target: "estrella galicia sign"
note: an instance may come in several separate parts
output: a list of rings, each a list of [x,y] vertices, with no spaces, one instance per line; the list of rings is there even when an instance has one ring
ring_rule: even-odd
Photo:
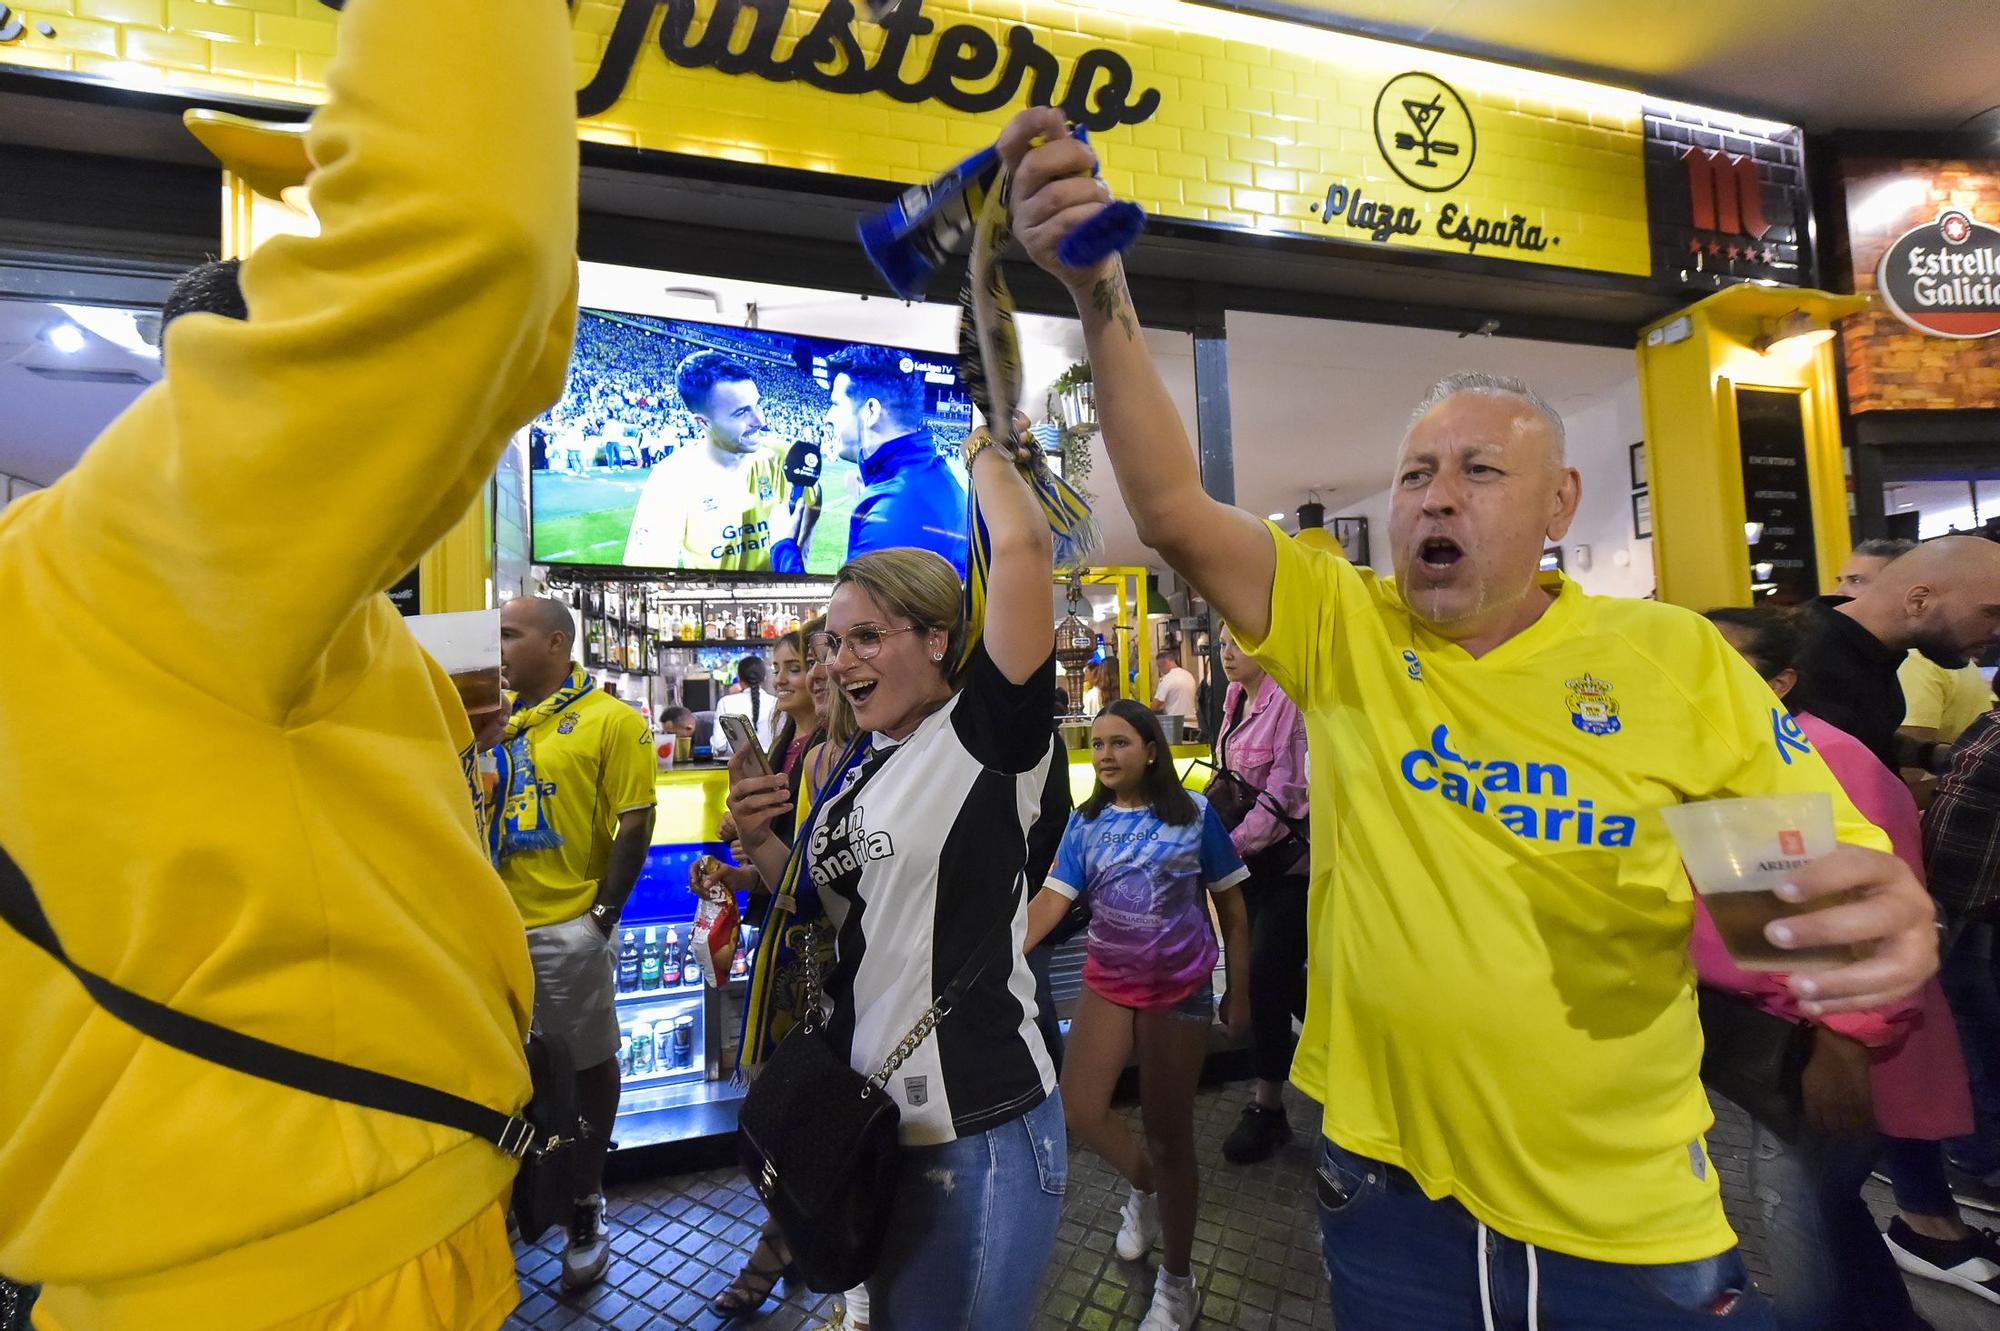
[[[1878,267],[1876,277],[1881,297],[1898,319],[1922,333],[1943,338],[1972,339],[2000,335],[2000,230],[1975,220],[1959,209],[1946,209],[1935,221],[1910,229],[1890,244]]]

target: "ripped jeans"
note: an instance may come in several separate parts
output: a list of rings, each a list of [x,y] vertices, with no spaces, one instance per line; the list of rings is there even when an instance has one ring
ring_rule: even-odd
[[[1067,1179],[1065,1123],[1059,1094],[1052,1093],[1032,1111],[984,1133],[939,1146],[906,1148],[882,1259],[868,1285],[873,1305],[871,1331],[1025,1331],[1039,1282],[1053,1250]]]

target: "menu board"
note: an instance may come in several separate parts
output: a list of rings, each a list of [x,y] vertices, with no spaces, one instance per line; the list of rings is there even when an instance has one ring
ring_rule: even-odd
[[[1786,605],[1809,601],[1819,594],[1813,515],[1801,397],[1797,392],[1738,387],[1735,394],[1747,523],[1762,527],[1745,531],[1756,538],[1747,548],[1757,600]]]

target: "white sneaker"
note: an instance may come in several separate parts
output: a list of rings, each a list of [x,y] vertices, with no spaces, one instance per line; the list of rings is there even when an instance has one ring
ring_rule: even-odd
[[[576,1204],[562,1259],[562,1283],[566,1289],[575,1290],[589,1287],[602,1279],[608,1267],[610,1252],[608,1231],[605,1224],[605,1203],[602,1195],[598,1194]]]
[[[1157,1194],[1143,1193],[1133,1188],[1121,1210],[1121,1225],[1115,1240],[1115,1249],[1120,1258],[1127,1261],[1136,1261],[1146,1256],[1161,1237]]]
[[[1199,1317],[1201,1298],[1199,1289],[1192,1276],[1174,1278],[1162,1268],[1156,1273],[1155,1292],[1149,1309],[1138,1331],[1191,1331]]]

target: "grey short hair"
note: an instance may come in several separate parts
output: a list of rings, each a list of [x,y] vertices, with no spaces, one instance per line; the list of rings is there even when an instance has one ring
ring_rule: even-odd
[[[1410,430],[1431,410],[1451,397],[1464,393],[1511,396],[1521,401],[1534,411],[1548,426],[1553,443],[1553,466],[1562,467],[1566,461],[1566,432],[1563,419],[1556,409],[1523,381],[1513,377],[1477,371],[1459,371],[1436,382],[1415,407],[1410,420]]]
[[[1891,538],[1874,538],[1857,543],[1850,553],[1855,556],[1894,560],[1916,548],[1917,542],[1905,539]]]

